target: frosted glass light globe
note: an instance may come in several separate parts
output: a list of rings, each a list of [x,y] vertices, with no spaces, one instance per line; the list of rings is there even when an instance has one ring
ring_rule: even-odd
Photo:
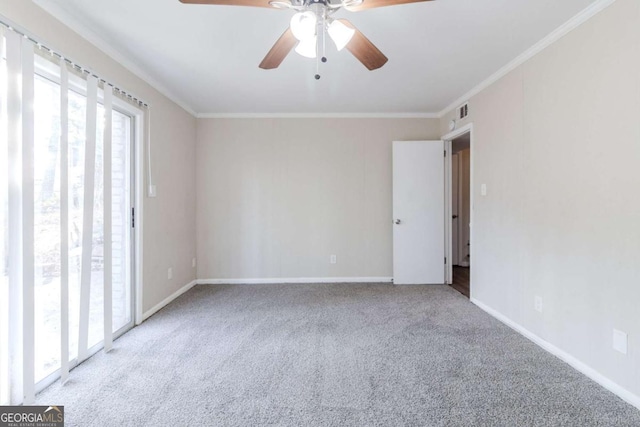
[[[306,11],[297,13],[293,16],[290,22],[290,27],[293,34],[296,39],[300,41],[304,41],[315,36],[316,34],[317,18],[315,14],[311,11]]]
[[[351,40],[355,33],[354,29],[348,27],[338,20],[334,20],[328,27],[327,30],[328,34],[335,44],[338,51],[342,50]]]

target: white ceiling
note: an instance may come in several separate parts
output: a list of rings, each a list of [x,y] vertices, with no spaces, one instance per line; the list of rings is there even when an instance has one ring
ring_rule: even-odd
[[[293,11],[229,6],[187,5],[174,0],[34,0],[40,5],[95,42],[99,39],[110,47],[113,56],[125,58],[132,68],[140,69],[174,98],[198,114],[287,113],[437,113],[591,4],[595,0],[444,0],[387,7],[357,12],[339,11],[335,16],[347,18],[387,55],[389,62],[379,70],[369,71],[347,51],[338,52],[328,43],[328,63],[321,66],[322,79],[314,80],[316,62],[291,52],[278,69],[266,71],[258,68],[258,64],[287,26]]]

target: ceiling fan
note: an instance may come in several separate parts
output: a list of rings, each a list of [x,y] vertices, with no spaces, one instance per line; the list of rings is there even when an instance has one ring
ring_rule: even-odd
[[[334,42],[338,51],[346,47],[367,69],[372,70],[380,68],[388,61],[387,57],[367,38],[346,19],[335,19],[331,16],[337,11],[342,8],[353,12],[380,7],[427,1],[433,0],[180,0],[180,2],[190,4],[202,4],[261,7],[293,10],[297,12],[291,19],[290,26],[275,43],[259,65],[263,69],[276,69],[293,48],[300,55],[310,58],[318,58],[318,47],[321,36],[323,47],[326,35]],[[326,58],[323,53],[322,62],[327,62]],[[320,75],[316,74],[315,78],[319,79]]]

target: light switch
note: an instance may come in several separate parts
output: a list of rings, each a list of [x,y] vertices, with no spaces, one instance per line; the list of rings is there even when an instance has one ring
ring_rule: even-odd
[[[621,331],[614,329],[613,332],[613,346],[614,350],[626,355],[627,353],[627,334]]]
[[[487,185],[485,184],[481,184],[481,196],[486,196],[487,194]]]

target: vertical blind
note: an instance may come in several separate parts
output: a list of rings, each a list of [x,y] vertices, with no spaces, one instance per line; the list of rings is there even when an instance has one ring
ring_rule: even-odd
[[[105,352],[112,348],[113,332],[132,322],[131,299],[131,267],[130,232],[128,216],[132,192],[130,186],[132,126],[136,122],[126,114],[114,110],[114,87],[93,75],[80,71],[61,56],[53,56],[49,50],[44,51],[29,38],[0,25],[0,359],[0,404],[34,403],[37,384],[46,376],[59,375],[64,384],[72,366],[88,358],[95,347],[103,345]],[[102,269],[101,304],[95,305],[96,270]],[[43,78],[39,73],[38,64],[44,61],[51,77]],[[44,362],[38,361],[45,348],[50,353],[54,353]],[[96,314],[100,315],[101,330],[94,332]],[[36,368],[44,363],[48,369]],[[42,259],[42,253],[46,253],[46,263]]]

